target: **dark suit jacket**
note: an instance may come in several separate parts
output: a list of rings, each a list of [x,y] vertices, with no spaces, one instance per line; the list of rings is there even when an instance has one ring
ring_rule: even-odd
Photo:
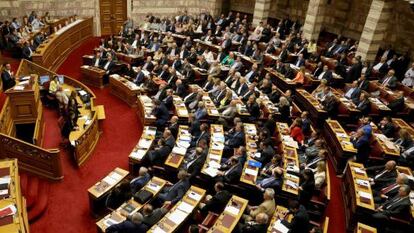
[[[167,80],[170,74],[168,71],[165,71],[161,70],[158,74],[159,77],[164,80]]]
[[[370,113],[371,109],[371,103],[368,99],[367,101],[365,101],[358,103],[357,107],[361,112],[362,115],[366,115]]]
[[[157,119],[157,122],[161,123],[159,124],[164,124],[168,121],[169,117],[169,112],[165,105],[162,102],[159,106],[154,109],[154,115]]]
[[[190,183],[188,179],[184,179],[179,181],[175,184],[169,187],[164,189],[160,195],[159,193],[159,198],[164,201],[170,201],[174,204],[178,202],[183,197],[186,192],[190,187]]]
[[[390,104],[386,105],[394,112],[402,111],[403,110],[405,106],[404,102],[404,98],[398,98],[394,100],[388,103]]]
[[[193,163],[187,168],[187,172],[188,172],[190,176],[190,180],[195,178],[200,172],[203,166],[206,159],[206,154],[202,153],[201,155],[197,157]],[[188,161],[191,162],[193,161]]]
[[[146,65],[146,70],[150,72],[151,72],[154,67],[153,63],[151,62],[148,63],[149,62],[144,63],[142,67],[143,67],[143,70]]]
[[[170,153],[172,149],[170,146],[166,145],[156,149],[149,152],[148,157],[152,165],[153,164],[159,164],[164,162],[167,157]]]
[[[141,177],[138,177],[132,180],[130,184],[131,188],[133,194],[140,190],[141,188],[145,186],[145,185],[151,178],[151,177],[147,172],[147,174]]]
[[[394,76],[392,76],[388,82],[387,86],[391,89],[395,89],[396,88],[398,83],[398,79]],[[387,78],[386,76],[382,81],[382,84]]]
[[[379,185],[384,187],[390,184],[395,182],[397,176],[397,172],[395,169],[391,171],[388,171],[383,174],[377,178],[375,178],[376,175],[383,172],[385,169],[385,165],[380,165],[382,166],[373,166],[369,167],[366,169],[368,173],[373,173],[375,174],[371,177],[374,178],[375,186]]]
[[[205,206],[201,209],[201,213],[206,214],[209,212],[207,211],[211,211],[215,213],[221,213],[230,199],[231,197],[233,195],[226,190],[222,190],[224,191],[217,192],[210,200],[206,202]]]
[[[144,215],[143,218],[143,222],[146,226],[151,227],[157,223],[168,211],[168,209],[164,208],[157,208],[159,209],[155,209],[150,215]]]
[[[254,120],[260,117],[260,109],[259,105],[255,102],[254,103],[250,105],[248,104],[246,104],[246,107],[248,111],[250,114],[250,115]]]
[[[254,223],[252,224],[248,224],[243,227],[241,231],[241,233],[266,233],[267,231],[267,224],[260,224]]]
[[[388,217],[404,217],[409,214],[411,203],[408,196],[398,202],[392,205],[391,205],[395,200],[396,198],[400,198],[398,197],[391,199],[384,203],[384,210],[382,213]]]
[[[292,221],[289,223],[288,221],[284,220],[282,221],[282,225],[283,224],[290,229],[289,232],[290,233],[305,233],[309,232],[309,217],[306,210],[304,206],[301,205],[299,208],[298,212],[294,214]]]
[[[358,81],[358,87],[362,90],[367,91],[369,86],[369,82],[368,80],[364,80],[362,81]]]
[[[223,176],[223,181],[229,183],[237,182],[242,172],[243,168],[240,162],[239,162],[233,167],[229,168],[230,172]]]
[[[233,134],[229,136],[227,145],[231,148],[236,148],[244,144],[244,133],[242,132],[236,132]]]
[[[184,98],[186,94],[186,88],[184,84],[180,84],[176,86],[175,93],[176,95],[182,97],[180,98]]]
[[[15,85],[15,81],[12,77],[8,72],[4,70],[1,75],[1,77],[3,85],[3,91],[5,91],[11,88]]]
[[[144,78],[145,76],[143,72],[139,72],[136,76],[134,80],[134,83],[138,85],[142,83],[144,80]]]
[[[354,139],[352,142],[355,148],[357,149],[356,160],[358,162],[364,163],[368,159],[371,149],[369,140],[367,136],[364,136],[358,139]]]
[[[166,96],[162,101],[167,109],[170,110],[172,110],[173,106],[173,97],[171,96]]]
[[[34,50],[31,48],[28,47],[30,46],[24,46],[22,50],[22,54],[24,59],[30,60],[31,59],[30,54],[30,49],[31,49],[33,54]]]
[[[351,82],[358,79],[361,75],[361,70],[362,70],[360,65],[358,64],[354,64],[354,66],[353,64],[347,73],[346,76],[346,82]]]
[[[330,86],[333,82],[333,76],[332,71],[329,70],[325,72],[322,78],[323,79],[325,79]]]
[[[148,228],[145,224],[136,224],[128,220],[126,220],[118,224],[115,224],[107,228],[105,232],[108,233],[143,233],[147,232]]]
[[[113,61],[111,61],[108,66],[107,68],[108,69],[106,70],[110,72],[113,67],[115,66],[115,62]],[[103,70],[108,61],[104,61],[105,62],[102,62],[101,67]]]

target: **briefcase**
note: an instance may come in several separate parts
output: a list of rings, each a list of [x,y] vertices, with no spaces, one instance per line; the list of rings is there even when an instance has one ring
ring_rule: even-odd
[[[144,189],[139,191],[134,194],[134,200],[141,204],[144,204],[152,198],[153,194],[150,192]]]

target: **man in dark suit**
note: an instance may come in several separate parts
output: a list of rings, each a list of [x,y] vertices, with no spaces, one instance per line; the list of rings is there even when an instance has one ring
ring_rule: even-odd
[[[303,54],[299,54],[295,63],[293,64],[298,67],[305,66],[305,60],[303,56]]]
[[[307,211],[304,206],[299,204],[300,203],[296,200],[293,200],[289,201],[289,212],[284,214],[280,213],[278,217],[282,222],[282,224],[289,228],[289,233],[302,233],[309,232],[310,227],[309,224],[309,217],[307,213]],[[289,222],[285,219],[288,214],[292,214],[293,216],[292,220]]]
[[[196,66],[202,69],[207,70],[209,69],[209,65],[204,56],[200,55],[198,59],[198,63],[197,61]]]
[[[142,208],[143,222],[144,224],[150,228],[151,227],[157,223],[168,211],[168,209],[162,207],[154,210],[152,205],[151,204],[147,204]]]
[[[33,46],[35,50],[41,43],[42,43],[44,39],[42,34],[43,33],[39,32],[35,35],[33,42]]]
[[[351,141],[353,145],[357,150],[356,156],[356,162],[366,164],[367,160],[368,160],[371,149],[369,138],[369,136],[364,132],[363,128],[359,128],[355,134],[356,135],[351,136]]]
[[[394,76],[395,72],[392,68],[391,70],[389,70],[387,74],[384,78],[381,83],[382,87],[386,87],[391,89],[395,89],[396,88],[398,84],[398,79]]]
[[[166,79],[168,78],[170,74],[168,70],[169,70],[169,66],[167,65],[163,65],[162,70],[159,72],[158,77],[164,80],[168,80]]]
[[[106,73],[103,77],[103,81],[104,83],[108,83],[109,81],[109,76],[112,72],[113,67],[115,66],[115,62],[113,61],[111,53],[107,55],[107,61],[102,64],[101,68],[106,71]]]
[[[185,85],[183,84],[181,79],[177,79],[175,83],[175,89],[174,91],[175,95],[180,96],[178,97],[184,98],[186,94],[187,91]]]
[[[182,64],[178,54],[177,54],[174,59],[172,63],[171,67],[175,68],[175,70],[181,70],[181,66]]]
[[[367,173],[369,174],[370,178],[371,187],[375,190],[379,192],[381,189],[392,183],[395,183],[397,175],[396,162],[392,160],[390,160],[384,165],[378,166],[374,166],[366,168]]]
[[[251,70],[246,72],[245,76],[246,80],[250,82],[250,83],[255,82],[257,82],[258,72],[258,67],[257,63],[254,63],[251,68]]]
[[[197,88],[193,88],[191,93],[190,93],[186,96],[185,96],[183,100],[187,107],[189,107],[187,106],[191,103],[197,98],[198,90]]]
[[[334,60],[334,64],[335,66],[334,70],[336,74],[343,78],[346,78],[346,69],[344,65],[340,63],[336,60]]]
[[[202,124],[201,124],[199,128],[200,128],[200,132],[196,137],[194,134],[192,142],[192,146],[197,146],[199,141],[204,139],[207,142],[209,142],[210,137],[209,128],[208,124],[204,123]]]
[[[355,81],[353,80],[358,80],[361,75],[362,67],[359,61],[355,58],[353,58],[352,61],[352,65],[348,71],[345,78],[345,82],[349,82],[348,83]]]
[[[409,198],[409,194],[411,190],[408,185],[402,185],[399,189],[399,193],[396,197],[391,199],[387,201],[382,205],[377,208],[375,214],[373,214],[373,219],[377,222],[379,229],[384,229],[385,225],[391,217],[403,218],[406,219],[410,214],[410,209],[411,203]]]
[[[388,200],[390,200],[398,196],[399,190],[399,188],[403,185],[409,185],[409,179],[406,174],[402,173],[399,173],[396,179],[396,182],[386,186],[379,192],[373,192],[374,196],[375,203],[383,203]]]
[[[136,73],[137,73],[133,81],[136,85],[139,85],[143,83],[144,81],[145,76],[144,72],[142,72],[140,65],[138,68],[137,66]]]
[[[167,109],[170,111],[173,109],[173,90],[171,89],[167,89],[166,92],[166,96],[162,101]]]
[[[344,97],[350,100],[352,100],[353,103],[358,103],[360,97],[361,91],[358,86],[358,82],[356,80],[352,82],[351,86],[348,90],[344,95]]]
[[[333,75],[331,69],[330,71],[327,65],[324,65],[323,67],[323,71],[321,72],[317,78],[320,80],[325,79],[327,81],[328,85],[331,85],[333,82]]]
[[[207,154],[205,152],[204,154],[203,148],[199,147],[198,146],[195,150],[195,154],[194,158],[191,158],[184,163],[182,168],[188,172],[190,181],[191,181],[196,178],[196,177],[200,172],[203,166],[206,159]]]
[[[391,109],[394,113],[399,112],[403,110],[405,106],[404,93],[403,91],[398,91],[396,98],[388,103],[387,107]]]
[[[216,178],[219,181],[230,183],[236,182],[239,180],[240,176],[242,173],[243,168],[241,164],[237,158],[235,157],[231,157],[230,160],[230,165],[227,170],[219,171]]]
[[[161,101],[157,99],[154,99],[153,102],[155,106],[152,113],[156,118],[156,125],[158,129],[163,129],[169,118],[169,111]]]
[[[242,125],[236,125],[235,127],[235,131],[233,134],[229,134],[226,141],[225,142],[225,146],[224,150],[228,149],[231,150],[240,146],[244,144],[244,135],[242,127]]]
[[[367,80],[365,75],[363,74],[361,74],[361,76],[358,80],[358,87],[362,90],[364,91],[368,91],[369,84],[369,80]]]
[[[92,61],[92,66],[97,67],[102,67],[104,60],[103,62],[102,53],[98,51],[97,51]]]
[[[178,173],[177,177],[180,180],[173,185],[163,189],[159,195],[158,196],[159,201],[163,202],[165,206],[166,205],[175,204],[180,200],[181,200],[184,195],[186,192],[190,187],[190,183],[189,181],[187,172],[184,170],[180,170]]]
[[[166,129],[165,129],[163,133],[163,138],[165,141],[167,146],[168,146],[172,149],[175,145],[175,139],[170,130]]]
[[[143,187],[145,186],[147,182],[151,179],[151,175],[148,173],[148,169],[145,167],[141,166],[139,170],[139,174],[138,177],[135,178],[130,181],[130,185],[132,193],[133,195]]]
[[[146,60],[146,61],[142,67],[143,70],[147,70],[147,71],[151,72],[154,67],[154,63],[153,65],[151,56],[148,56]]]
[[[31,61],[32,59],[33,50],[30,45],[30,43],[26,41],[24,44],[24,46],[22,50],[22,52],[23,58]]]
[[[229,38],[228,34],[225,34],[223,40],[221,44],[221,48],[222,48],[224,52],[228,52],[230,50],[232,43],[231,39]]]
[[[205,204],[201,205],[200,207],[201,207],[200,211],[203,215],[207,215],[209,211],[211,211],[218,214],[221,213],[232,196],[231,193],[224,189],[224,184],[221,182],[217,182],[214,186],[214,187],[216,194],[213,196],[208,196],[207,195]]]
[[[118,224],[115,224],[108,227],[105,231],[107,233],[143,233],[147,232],[148,228],[144,223],[143,225],[143,218],[142,214],[137,212],[132,215],[131,220],[128,219]]]
[[[148,157],[147,155],[148,163],[151,165],[158,164],[162,164],[170,153],[172,149],[170,146],[168,146],[163,138],[161,138],[157,143],[157,147],[152,150],[148,152]]]
[[[396,128],[393,123],[392,120],[391,116],[385,116],[380,122],[378,125],[378,127],[384,135],[388,137],[389,138],[394,138],[395,136]]]
[[[7,63],[4,65],[4,69],[2,73],[1,74],[1,78],[3,85],[3,91],[5,91],[15,86],[16,82],[15,81],[14,73],[11,70],[11,65],[8,63]]]
[[[170,126],[169,124],[168,128],[171,132],[171,133],[175,139],[177,136],[179,127],[178,120],[179,119],[177,115],[176,117],[175,115],[171,117],[170,122]]]
[[[361,93],[360,96],[359,101],[356,103],[357,109],[361,111],[362,116],[365,116],[369,114],[371,110],[371,103],[369,99],[369,96],[364,93]]]

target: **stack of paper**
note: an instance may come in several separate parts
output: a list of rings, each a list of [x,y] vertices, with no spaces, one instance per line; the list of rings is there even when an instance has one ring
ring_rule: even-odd
[[[238,215],[239,211],[239,209],[233,206],[226,206],[225,210],[224,211],[233,215]]]
[[[194,208],[195,207],[183,201],[178,205],[178,207],[177,208],[182,211],[188,214],[190,214],[193,210]]]
[[[273,228],[277,230],[277,232],[283,233],[287,233],[289,232],[289,228],[288,228],[284,225],[282,224],[281,220],[278,219],[275,223],[274,222]]]

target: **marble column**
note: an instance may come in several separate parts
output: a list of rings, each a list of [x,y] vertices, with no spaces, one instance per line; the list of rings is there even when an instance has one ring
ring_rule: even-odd
[[[255,26],[259,24],[259,22],[264,21],[262,22],[267,22],[267,20],[269,16],[269,12],[270,8],[271,0],[256,0],[255,5],[253,17],[253,25]]]
[[[361,36],[356,56],[360,55],[364,61],[374,61],[379,48],[381,44],[385,38],[386,30],[387,32],[388,23],[392,15],[392,11],[395,1],[396,0],[373,0],[367,17],[365,23]]]
[[[308,9],[306,15],[305,22],[303,28],[303,32],[305,37],[309,40],[313,39],[317,41],[319,36],[323,21],[326,8],[326,0],[310,0],[309,2]]]

